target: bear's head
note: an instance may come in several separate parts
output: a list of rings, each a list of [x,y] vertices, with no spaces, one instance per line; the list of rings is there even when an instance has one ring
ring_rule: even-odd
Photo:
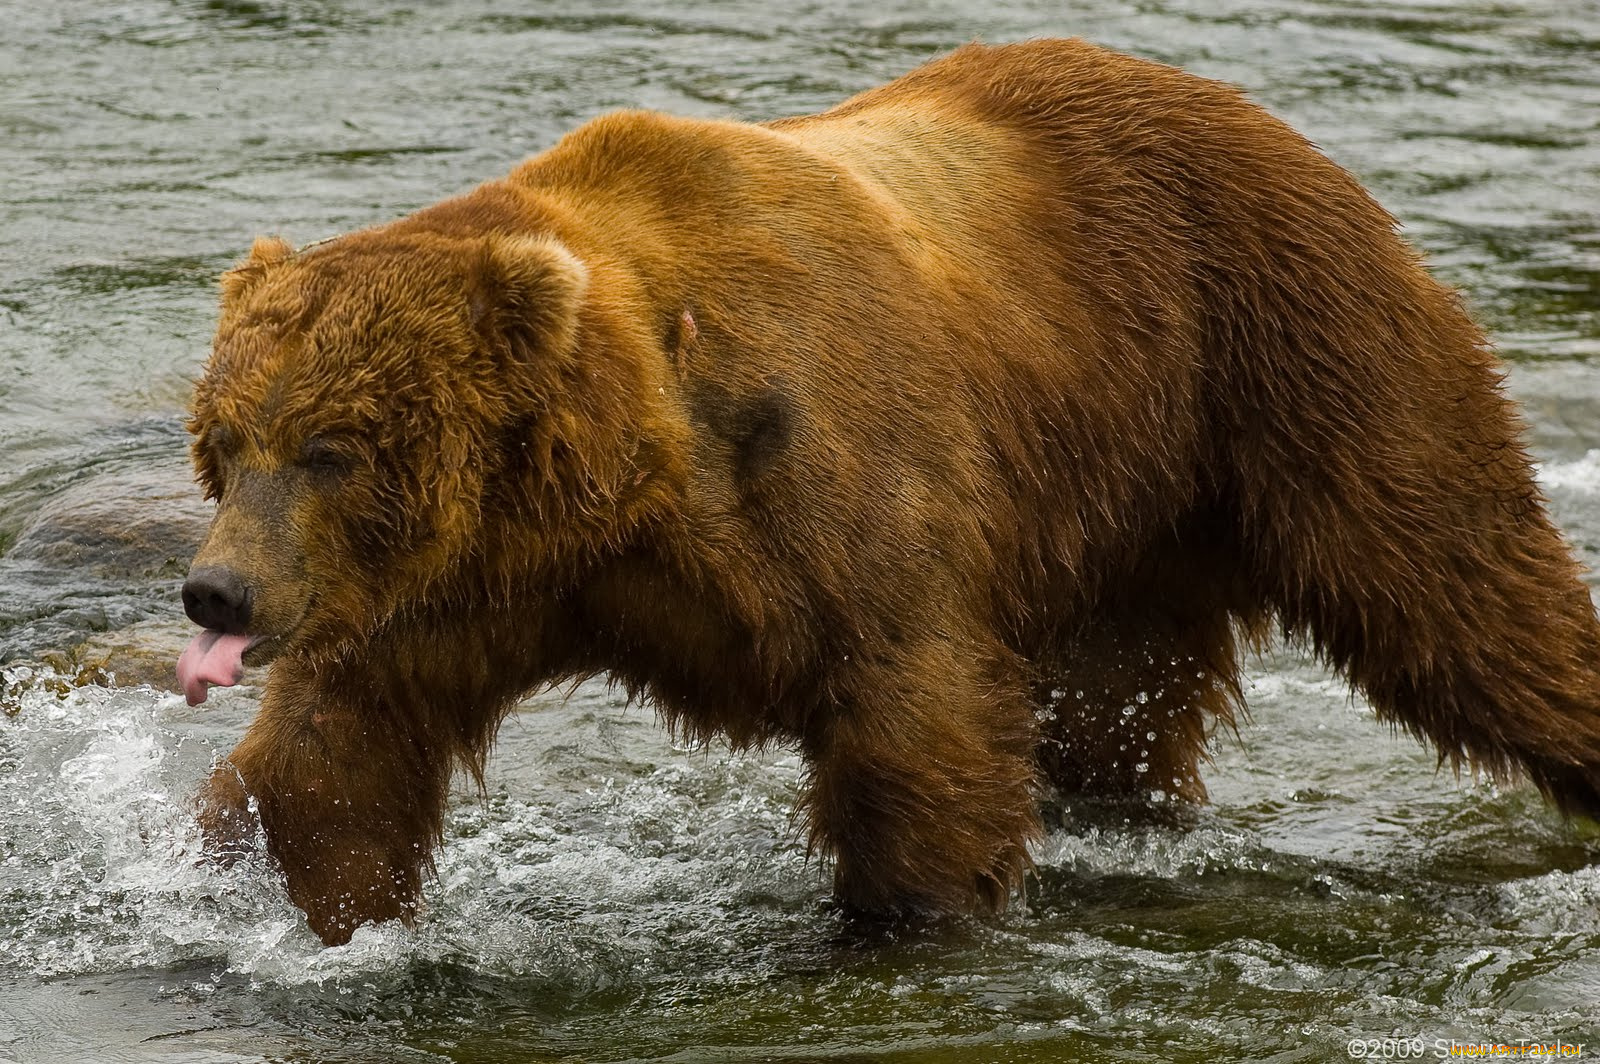
[[[207,684],[237,683],[242,669],[285,653],[330,654],[450,577],[473,551],[481,551],[485,509],[506,504],[486,497],[486,484],[514,483],[560,444],[539,427],[572,371],[589,274],[583,263],[554,238],[387,232],[379,228],[295,252],[280,239],[259,239],[247,259],[223,276],[221,316],[212,355],[195,392],[190,430],[197,477],[218,509],[183,590],[186,611],[205,630],[185,653],[178,672],[191,703],[205,699]]]

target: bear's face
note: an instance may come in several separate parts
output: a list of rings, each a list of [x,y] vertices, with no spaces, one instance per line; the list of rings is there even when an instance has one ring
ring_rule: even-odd
[[[190,427],[198,479],[219,508],[184,589],[190,617],[233,649],[235,666],[261,664],[285,651],[335,650],[450,573],[480,530],[485,482],[502,471],[509,435],[548,405],[573,344],[587,271],[554,241],[521,238],[455,239],[433,234],[394,235],[375,230],[296,253],[280,241],[259,240],[248,260],[224,276],[222,314],[210,362],[196,390]]]

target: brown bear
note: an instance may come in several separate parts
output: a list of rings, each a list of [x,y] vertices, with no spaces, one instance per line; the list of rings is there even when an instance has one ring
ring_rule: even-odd
[[[219,509],[183,591],[188,613],[205,628],[180,665],[191,701],[255,664],[274,663],[257,720],[201,792],[201,822],[220,849],[253,838],[252,800],[294,900],[326,943],[344,942],[360,922],[413,917],[455,765],[477,774],[507,708],[542,684],[607,673],[685,732],[742,747],[794,743],[810,764],[802,811],[846,909],[877,914],[968,912],[1002,907],[1026,870],[1041,791],[1199,799],[1207,733],[1238,704],[1238,645],[1275,622],[1351,680],[1385,718],[1497,777],[1525,775],[1566,812],[1600,813],[1600,628],[1573,559],[1545,513],[1495,357],[1454,293],[1432,279],[1357,181],[1231,87],[1072,40],[962,49],[822,114],[756,125],[624,111],[594,120],[501,179],[393,223],[296,250],[266,238],[224,279],[220,328],[192,409],[197,475]]]

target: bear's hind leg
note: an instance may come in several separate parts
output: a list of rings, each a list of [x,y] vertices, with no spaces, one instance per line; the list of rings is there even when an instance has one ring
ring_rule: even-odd
[[[952,641],[900,647],[875,663],[859,663],[834,713],[805,744],[811,763],[810,789],[803,800],[813,847],[834,856],[837,899],[849,910],[878,915],[946,914],[1003,909],[1029,864],[1025,844],[1039,834],[1033,756],[1036,732],[1030,703],[1015,660],[998,648],[990,652]]]
[[[1207,791],[1198,771],[1215,722],[1231,724],[1239,698],[1234,622],[1230,612],[1216,605],[1182,614],[1171,613],[1175,589],[1152,589],[1099,608],[1059,661],[1046,667],[1037,696],[1045,717],[1038,757],[1042,773],[1063,797],[1076,795],[1147,798],[1154,790],[1189,801],[1205,801]]]
[[[1325,394],[1295,420],[1273,426],[1274,436],[1239,462],[1244,558],[1261,600],[1272,604],[1287,631],[1308,635],[1320,655],[1362,690],[1380,716],[1431,742],[1456,767],[1465,762],[1501,778],[1525,775],[1565,812],[1600,816],[1600,626],[1575,561],[1544,509],[1528,458],[1517,442],[1519,426],[1487,357],[1467,342],[1471,335],[1453,306],[1433,322],[1436,343],[1460,337],[1459,353],[1443,354],[1403,391],[1370,385],[1361,405]]]

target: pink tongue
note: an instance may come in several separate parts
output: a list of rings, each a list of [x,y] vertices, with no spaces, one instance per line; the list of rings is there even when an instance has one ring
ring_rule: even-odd
[[[198,705],[206,700],[209,685],[230,686],[239,683],[243,672],[242,655],[251,642],[251,637],[244,635],[231,635],[208,629],[199,634],[183,652],[177,664],[177,675],[189,705]]]

